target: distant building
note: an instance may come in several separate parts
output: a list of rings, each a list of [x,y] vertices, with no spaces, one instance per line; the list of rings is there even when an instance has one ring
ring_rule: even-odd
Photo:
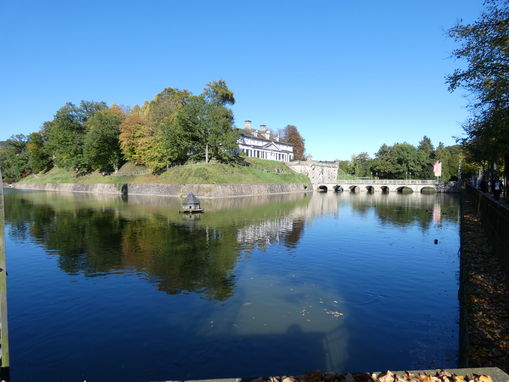
[[[294,157],[293,150],[293,146],[280,140],[280,138],[269,130],[266,125],[260,125],[259,129],[257,130],[251,127],[251,121],[247,120],[244,129],[240,129],[239,150],[244,153],[249,157],[253,157],[257,158],[287,162],[292,161]]]

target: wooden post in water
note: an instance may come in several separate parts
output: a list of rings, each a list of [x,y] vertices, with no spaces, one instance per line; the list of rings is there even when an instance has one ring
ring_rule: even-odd
[[[9,381],[9,367],[10,365],[9,356],[8,327],[7,308],[6,265],[5,249],[4,226],[5,221],[4,208],[4,198],[2,174],[0,169],[0,335],[1,357],[1,373],[0,373],[2,381]]]

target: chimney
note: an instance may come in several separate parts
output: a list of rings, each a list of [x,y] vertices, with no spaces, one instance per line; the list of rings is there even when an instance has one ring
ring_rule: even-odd
[[[265,125],[260,125],[259,128],[260,132],[262,132],[262,133],[266,131],[267,130],[267,126]]]
[[[266,130],[264,134],[266,139],[269,140],[270,140],[271,132],[268,130]]]
[[[251,122],[250,120],[246,120],[245,123],[245,124],[244,128],[247,129],[251,129]]]
[[[275,135],[275,141],[278,142],[279,142],[279,138],[280,140],[279,135]]]

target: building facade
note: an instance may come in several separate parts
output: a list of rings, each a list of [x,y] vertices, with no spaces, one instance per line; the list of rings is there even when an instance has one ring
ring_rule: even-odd
[[[238,142],[240,151],[244,153],[249,157],[287,162],[292,161],[294,157],[293,150],[293,146],[280,140],[278,136],[271,132],[266,125],[260,125],[259,130],[252,128],[251,121],[245,121],[245,128],[240,130],[241,135]]]

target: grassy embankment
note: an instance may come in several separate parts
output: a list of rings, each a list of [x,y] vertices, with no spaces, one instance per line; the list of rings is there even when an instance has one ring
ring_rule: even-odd
[[[34,174],[30,175],[19,181],[23,183],[71,183],[94,184],[104,183],[113,184],[221,184],[262,184],[271,183],[276,184],[283,183],[309,183],[308,178],[291,170],[282,162],[250,158],[245,158],[245,164],[224,164],[220,163],[198,164],[191,164],[170,168],[159,175],[150,174],[145,168],[128,163],[121,168],[118,173],[104,176],[97,172],[78,176],[74,172],[55,167],[46,173]]]

